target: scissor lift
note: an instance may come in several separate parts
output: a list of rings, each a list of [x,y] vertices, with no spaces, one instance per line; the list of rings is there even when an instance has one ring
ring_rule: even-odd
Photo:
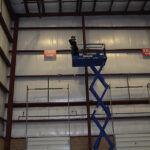
[[[72,63],[73,67],[87,67],[89,66],[93,72],[94,72],[95,76],[90,86],[90,89],[89,89],[94,96],[97,100],[97,108],[102,107],[102,108],[105,112],[107,116],[107,117],[103,125],[103,127],[100,123],[96,117],[96,109],[93,111],[92,118],[95,123],[99,129],[100,131],[99,135],[94,145],[94,150],[98,150],[99,145],[102,138],[104,136],[110,146],[109,150],[113,150],[114,146],[112,142],[109,138],[105,131],[105,129],[108,123],[111,118],[111,115],[109,107],[104,104],[102,100],[109,86],[108,85],[105,81],[103,77],[101,76],[101,72],[106,62],[107,58],[105,50],[105,45],[103,44],[87,44],[86,46],[87,51],[84,51],[83,49],[83,54],[80,56],[72,56]],[[105,89],[102,94],[103,95],[99,95],[94,88],[94,83],[95,85],[96,80],[98,80],[102,83],[105,88]],[[100,68],[98,69],[94,66],[100,66]],[[92,47],[92,51],[91,49]]]

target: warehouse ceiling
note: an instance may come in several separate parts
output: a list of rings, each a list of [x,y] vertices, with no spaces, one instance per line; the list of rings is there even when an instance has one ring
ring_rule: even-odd
[[[150,14],[150,0],[9,0],[12,8],[15,13],[24,16],[45,15],[69,15],[90,14],[88,15],[101,14],[117,14],[121,13],[128,14],[128,13],[132,14],[141,13]]]

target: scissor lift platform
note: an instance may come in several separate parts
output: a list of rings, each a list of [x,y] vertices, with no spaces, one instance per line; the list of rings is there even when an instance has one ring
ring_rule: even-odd
[[[79,67],[94,66],[101,66],[105,61],[106,63],[106,59],[107,59],[105,55],[100,55],[90,56],[84,55],[86,56],[82,55],[84,56],[73,56],[73,62],[72,63],[73,67]]]
[[[72,66],[75,67],[87,67],[89,66],[93,72],[94,72],[95,76],[90,86],[90,89],[89,89],[96,99],[98,103],[97,104],[96,108],[102,107],[102,108],[105,112],[107,117],[106,118],[103,125],[102,125],[96,117],[96,111],[97,109],[94,110],[92,115],[91,117],[99,129],[99,131],[100,131],[96,141],[94,145],[94,150],[98,150],[99,149],[99,145],[103,136],[105,136],[104,137],[108,143],[110,147],[109,146],[109,150],[113,150],[114,148],[114,146],[112,142],[109,138],[110,137],[106,134],[105,129],[108,123],[111,118],[111,115],[109,107],[104,104],[102,100],[103,100],[103,96],[104,97],[109,86],[108,85],[105,81],[103,77],[101,76],[101,72],[106,62],[107,58],[105,51],[105,45],[103,44],[95,44],[102,47],[100,48],[102,49],[94,50],[87,50],[87,52],[83,51],[83,55],[81,56],[72,56]],[[102,84],[104,86],[104,90],[102,94],[97,93],[95,89],[94,90],[94,86],[96,82],[96,80],[99,80]],[[100,66],[99,69],[98,69],[94,66]],[[86,52],[86,56],[85,54]],[[92,47],[93,49],[93,46]],[[95,46],[94,47],[95,49]]]
[[[72,66],[75,67],[79,67],[94,66],[100,66],[104,63],[105,63],[107,59],[105,51],[105,45],[103,44],[87,44],[87,46],[88,46],[86,51],[84,50],[81,51],[83,52],[81,56],[72,56]],[[95,48],[93,49],[90,48]]]

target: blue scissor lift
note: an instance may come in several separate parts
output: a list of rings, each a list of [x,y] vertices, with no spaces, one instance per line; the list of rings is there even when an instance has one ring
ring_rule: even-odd
[[[99,135],[94,145],[94,150],[98,150],[99,145],[103,135],[110,146],[109,150],[113,150],[114,146],[112,142],[109,138],[105,131],[105,129],[108,123],[111,118],[111,115],[109,107],[104,104],[102,100],[109,86],[108,85],[105,81],[103,77],[101,76],[101,72],[106,62],[107,58],[105,50],[105,45],[103,44],[87,44],[86,46],[87,52],[83,51],[83,55],[81,56],[72,56],[72,66],[75,67],[87,67],[89,66],[93,72],[94,72],[95,76],[90,86],[90,89],[89,89],[94,96],[98,102],[97,103],[97,108],[102,107],[102,108],[105,112],[107,116],[107,117],[103,125],[103,127],[100,123],[96,117],[96,108],[93,112],[92,116],[91,116],[93,120],[99,129],[100,131]],[[96,91],[95,92],[94,85],[97,79],[98,80],[102,83],[105,88],[105,89],[102,94],[103,95],[99,95]],[[99,69],[98,69],[94,66],[100,66]],[[85,52],[86,54],[86,55],[84,54]],[[91,49],[92,47],[92,51]]]

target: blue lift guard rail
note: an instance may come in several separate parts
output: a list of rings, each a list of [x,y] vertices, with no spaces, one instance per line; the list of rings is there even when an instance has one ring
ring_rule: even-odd
[[[87,44],[88,46],[90,45],[91,47],[87,47],[86,55],[84,56],[85,51],[83,51],[83,55],[81,56],[72,56],[72,63],[73,67],[85,67],[89,66],[93,72],[94,72],[95,76],[90,86],[90,89],[89,89],[96,99],[97,100],[97,104],[96,108],[103,107],[102,108],[105,112],[107,117],[106,118],[105,123],[104,121],[103,127],[100,123],[96,117],[96,109],[94,111],[91,117],[99,129],[100,131],[98,136],[94,145],[94,150],[98,150],[99,146],[100,143],[103,136],[105,136],[104,137],[108,143],[110,145],[109,150],[113,150],[114,149],[114,145],[111,140],[110,140],[108,135],[106,134],[105,129],[110,119],[111,119],[111,115],[109,107],[104,104],[102,100],[105,95],[106,92],[109,87],[107,83],[106,83],[104,79],[101,75],[101,72],[103,68],[105,65],[107,58],[105,50],[105,45],[103,44]],[[105,88],[101,96],[100,97],[94,88],[94,85],[97,80],[99,80]],[[94,46],[97,45],[101,47],[100,48],[95,50],[90,50],[90,48],[98,48]],[[100,68],[98,69],[94,66],[100,66]],[[93,54],[88,56],[88,53]]]

